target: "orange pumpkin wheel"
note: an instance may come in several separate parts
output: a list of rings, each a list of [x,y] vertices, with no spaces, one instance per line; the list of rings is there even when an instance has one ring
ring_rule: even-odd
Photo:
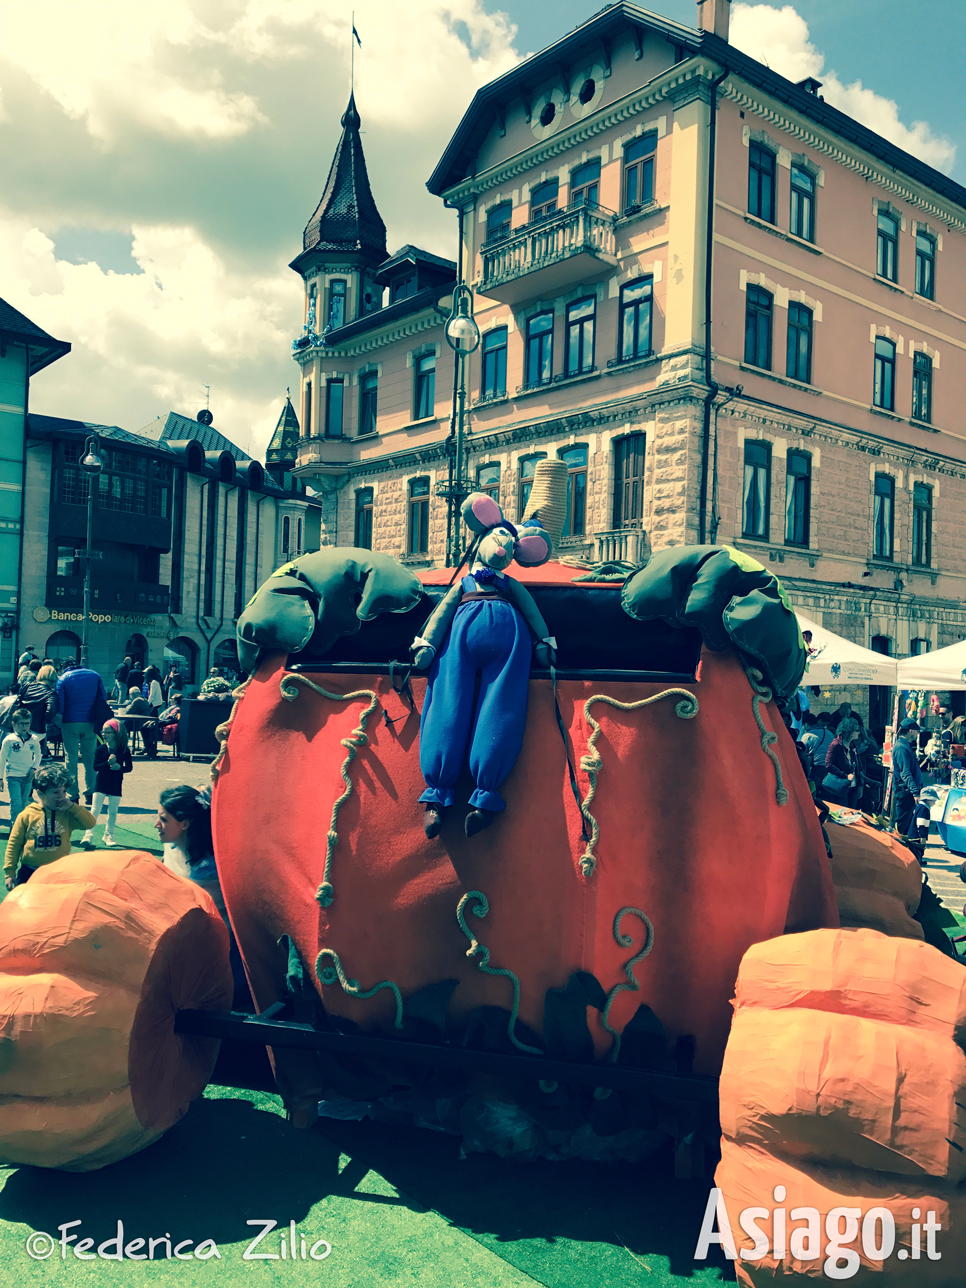
[[[28,883],[15,888],[0,905],[0,1161],[80,1171],[97,1169],[145,1148],[177,1122],[208,1082],[218,1051],[218,1040],[176,1035],[174,1013],[181,1008],[229,1010],[233,993],[226,928],[209,896],[150,856],[133,850],[64,858],[38,870]]]
[[[922,890],[922,871],[911,851],[894,837],[864,823],[848,826],[839,825],[828,819],[825,825],[832,853],[831,866],[841,925],[845,927],[866,927],[888,935],[923,940],[923,927],[912,918],[918,908]]]
[[[966,970],[925,942],[864,929],[842,929],[785,936],[754,945],[743,957],[736,986],[735,1014],[719,1085],[723,1156],[716,1176],[741,1250],[751,1246],[739,1229],[741,1213],[750,1207],[787,1210],[788,1224],[781,1257],[767,1251],[737,1270],[740,1283],[771,1283],[775,1276],[792,1285],[823,1278],[825,1263],[807,1241],[791,1241],[793,1213],[813,1213],[824,1250],[827,1217],[837,1209],[888,1208],[895,1226],[896,1257],[882,1263],[853,1230],[855,1283],[886,1282],[910,1286],[961,1284],[966,1198],[961,1183],[966,1177]],[[940,1263],[916,1250],[927,1211],[936,1211],[945,1231]]]

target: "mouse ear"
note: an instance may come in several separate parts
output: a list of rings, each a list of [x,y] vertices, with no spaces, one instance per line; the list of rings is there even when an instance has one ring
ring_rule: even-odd
[[[554,549],[549,535],[537,519],[531,518],[519,527],[514,559],[520,565],[526,567],[536,567],[548,562]]]
[[[482,534],[505,521],[503,513],[497,502],[488,493],[474,492],[469,495],[462,504],[461,511],[463,520],[473,533]]]

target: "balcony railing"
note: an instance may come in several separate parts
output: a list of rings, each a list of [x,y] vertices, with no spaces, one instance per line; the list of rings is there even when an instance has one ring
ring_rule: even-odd
[[[514,230],[505,237],[481,247],[482,271],[478,289],[480,293],[510,303],[583,281],[590,281],[606,275],[617,265],[614,225],[616,214],[603,208],[583,205],[563,210]]]
[[[170,604],[170,594],[168,585],[104,579],[97,577],[95,572],[91,593],[91,608],[93,613],[138,612],[146,614],[167,612]],[[74,612],[82,612],[84,577],[55,577],[48,580],[48,607]]]
[[[637,565],[643,561],[645,550],[645,532],[639,528],[624,528],[607,532],[594,533],[595,547],[595,563],[617,562]]]

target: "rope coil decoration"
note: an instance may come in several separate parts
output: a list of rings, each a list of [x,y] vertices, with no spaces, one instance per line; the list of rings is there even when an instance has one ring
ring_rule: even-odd
[[[242,684],[232,691],[233,704],[227,720],[218,725],[215,730],[215,736],[219,744],[219,750],[210,767],[210,780],[214,785],[220,771],[221,764],[226,754],[227,748],[227,743],[233,721],[237,712],[239,705],[254,677],[250,675]]]
[[[457,919],[460,927],[470,942],[470,947],[465,954],[468,959],[480,954],[483,958],[478,964],[480,971],[493,976],[504,976],[512,980],[513,992],[513,1003],[507,1032],[511,1043],[524,1052],[539,1055],[544,1054],[542,1050],[525,1044],[515,1036],[515,1026],[518,1015],[520,995],[520,983],[518,977],[511,970],[489,966],[490,951],[476,939],[467,926],[464,914],[467,904],[472,900],[477,900],[476,905],[470,910],[472,915],[482,919],[488,915],[489,905],[485,895],[476,889],[463,895],[457,907]]]
[[[699,705],[696,695],[682,688],[672,688],[629,704],[604,694],[593,695],[584,702],[584,717],[592,728],[585,753],[580,759],[580,767],[587,775],[589,782],[588,790],[581,803],[581,810],[591,829],[591,835],[579,860],[582,874],[589,878],[594,872],[597,860],[594,851],[599,838],[599,825],[588,808],[595,798],[598,774],[602,771],[603,762],[595,744],[601,732],[601,726],[589,712],[593,703],[602,702],[621,711],[637,710],[669,697],[678,696],[681,700],[675,704],[675,714],[682,719],[692,719],[698,713]]]
[[[773,763],[776,780],[775,800],[780,807],[786,804],[790,795],[784,785],[781,765],[773,746],[778,740],[778,734],[766,728],[760,712],[761,702],[767,703],[773,700],[773,691],[764,684],[764,674],[754,667],[745,666],[745,672],[753,692],[752,701],[753,714],[760,734],[761,749]]]
[[[316,960],[316,972],[322,984],[327,986],[339,983],[348,995],[360,999],[370,998],[382,989],[391,989],[395,999],[395,1015],[394,1026],[397,1030],[403,1028],[403,999],[399,988],[392,980],[381,981],[370,989],[362,991],[358,980],[347,978],[337,953],[331,949],[321,949]],[[325,967],[321,966],[322,958],[331,958],[333,964]]]
[[[326,839],[326,852],[322,881],[314,897],[322,907],[330,906],[334,897],[331,872],[333,854],[338,841],[337,822],[340,809],[352,794],[353,786],[348,770],[359,748],[368,744],[368,739],[365,731],[368,719],[378,704],[377,693],[371,690],[361,690],[346,694],[331,693],[300,674],[285,671],[280,678],[280,692],[283,699],[292,703],[300,695],[296,685],[300,684],[333,701],[342,702],[368,698],[368,704],[360,714],[358,726],[346,737],[339,741],[347,750],[347,755],[340,768],[341,776],[346,788],[334,803]]]
[[[633,937],[628,934],[622,934],[620,928],[621,922],[626,915],[633,914],[641,920],[646,930],[645,942],[640,951],[626,962],[624,969],[628,982],[621,982],[614,986],[608,995],[601,1018],[602,1025],[613,1037],[614,1041],[609,1058],[611,1062],[616,1062],[620,1048],[622,1035],[609,1024],[609,1016],[612,1005],[618,994],[624,991],[638,991],[641,987],[634,974],[634,966],[651,952],[654,942],[654,930],[652,922],[644,912],[634,907],[624,907],[616,915],[613,925],[613,933],[615,941],[620,947],[632,947]]]

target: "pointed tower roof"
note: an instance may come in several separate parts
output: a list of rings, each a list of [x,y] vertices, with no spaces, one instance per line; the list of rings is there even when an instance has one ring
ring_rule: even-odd
[[[385,225],[376,207],[370,187],[360,136],[361,121],[351,93],[349,103],[341,119],[343,132],[334,156],[323,195],[304,231],[303,252],[314,250],[343,252],[352,251],[362,252],[376,264],[387,258]]]
[[[300,433],[300,426],[291,400],[288,395],[266,454],[266,466],[271,467],[290,467],[295,464]]]

